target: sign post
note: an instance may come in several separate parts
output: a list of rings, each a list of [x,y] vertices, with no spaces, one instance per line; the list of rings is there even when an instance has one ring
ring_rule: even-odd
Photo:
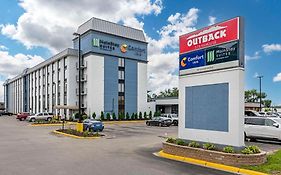
[[[230,145],[236,147],[240,147],[244,146],[244,136],[243,134],[244,124],[244,45],[243,22],[241,17],[237,17],[232,19],[206,27],[202,29],[180,36],[179,75],[179,138],[187,140],[193,140],[201,142],[208,142],[220,145]]]

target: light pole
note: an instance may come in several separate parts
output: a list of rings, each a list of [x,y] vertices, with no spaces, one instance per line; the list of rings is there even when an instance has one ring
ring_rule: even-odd
[[[83,122],[82,121],[81,108],[81,35],[78,33],[76,32],[72,34],[77,37],[78,37],[78,94],[79,92],[78,97],[78,105],[79,113],[78,111],[79,117],[79,123]]]
[[[262,80],[263,76],[262,77],[261,75],[256,77],[259,78],[259,82],[260,94],[260,112],[262,108],[262,94],[261,96],[262,92],[261,93],[262,89],[261,91],[262,86],[261,88],[262,84]]]

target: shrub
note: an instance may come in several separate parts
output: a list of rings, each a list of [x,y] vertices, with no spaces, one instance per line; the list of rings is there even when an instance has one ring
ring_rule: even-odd
[[[78,112],[74,114],[75,119],[79,119],[79,113]]]
[[[153,118],[152,117],[152,111],[150,111],[149,114],[149,119]]]
[[[186,145],[185,141],[181,139],[176,139],[176,144],[179,145]]]
[[[194,141],[191,142],[187,145],[190,147],[199,148],[200,146],[200,144]]]
[[[135,120],[135,114],[133,112],[131,115],[131,120]]]
[[[161,112],[159,111],[155,111],[154,116],[154,117],[158,117],[161,116]]]
[[[82,120],[84,120],[88,118],[89,117],[85,114],[82,115]]]
[[[204,145],[203,143],[203,148],[209,150],[214,150],[215,149],[215,145],[210,143],[205,143]]]
[[[124,120],[125,116],[123,112],[119,113],[119,120]]]
[[[234,148],[230,146],[227,146],[223,148],[223,152],[228,153],[234,153]]]
[[[96,117],[96,115],[95,111],[92,115],[92,118],[95,119]]]
[[[111,113],[107,113],[106,116],[107,121],[109,121],[111,119],[110,114]]]
[[[261,151],[259,147],[254,145],[248,146],[248,148],[255,154],[262,152]]]
[[[139,112],[139,118],[141,121],[143,117],[142,116],[142,112]]]
[[[251,150],[247,147],[246,147],[240,152],[243,154],[253,154],[253,151]]]
[[[104,113],[102,111],[101,114],[100,118],[103,122],[104,118]]]
[[[112,114],[112,119],[115,120],[116,120],[116,116],[114,112]]]
[[[128,112],[127,111],[125,118],[127,120],[131,119],[130,118],[130,116]]]
[[[144,112],[144,119],[147,120],[147,114],[148,113]]]
[[[176,139],[169,137],[166,141],[166,142],[171,143],[176,143]]]
[[[136,116],[134,117],[136,121],[137,120],[139,119],[139,116],[136,114],[138,113],[133,114]]]

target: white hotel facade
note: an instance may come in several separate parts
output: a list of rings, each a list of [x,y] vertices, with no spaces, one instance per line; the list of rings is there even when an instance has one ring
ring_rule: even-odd
[[[147,110],[146,86],[147,78],[147,43],[145,39],[143,31],[102,20],[97,18],[93,18],[79,26],[77,31],[81,36],[82,68],[81,72],[82,88],[81,92],[82,100],[82,108],[84,112],[90,115],[94,112],[98,115],[103,111],[105,113],[130,113],[143,112]],[[73,48],[68,48],[32,68],[25,69],[22,73],[11,79],[6,80],[4,84],[4,98],[6,111],[14,113],[25,112],[39,113],[37,112],[50,112],[61,115],[70,116],[78,107],[78,38],[73,38]],[[66,109],[56,109],[61,107]]]

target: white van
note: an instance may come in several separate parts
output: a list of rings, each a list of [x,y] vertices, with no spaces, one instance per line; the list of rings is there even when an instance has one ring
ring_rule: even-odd
[[[245,117],[245,122],[244,135],[245,139],[248,138],[255,140],[256,139],[278,140],[281,141],[281,119],[276,117]]]

